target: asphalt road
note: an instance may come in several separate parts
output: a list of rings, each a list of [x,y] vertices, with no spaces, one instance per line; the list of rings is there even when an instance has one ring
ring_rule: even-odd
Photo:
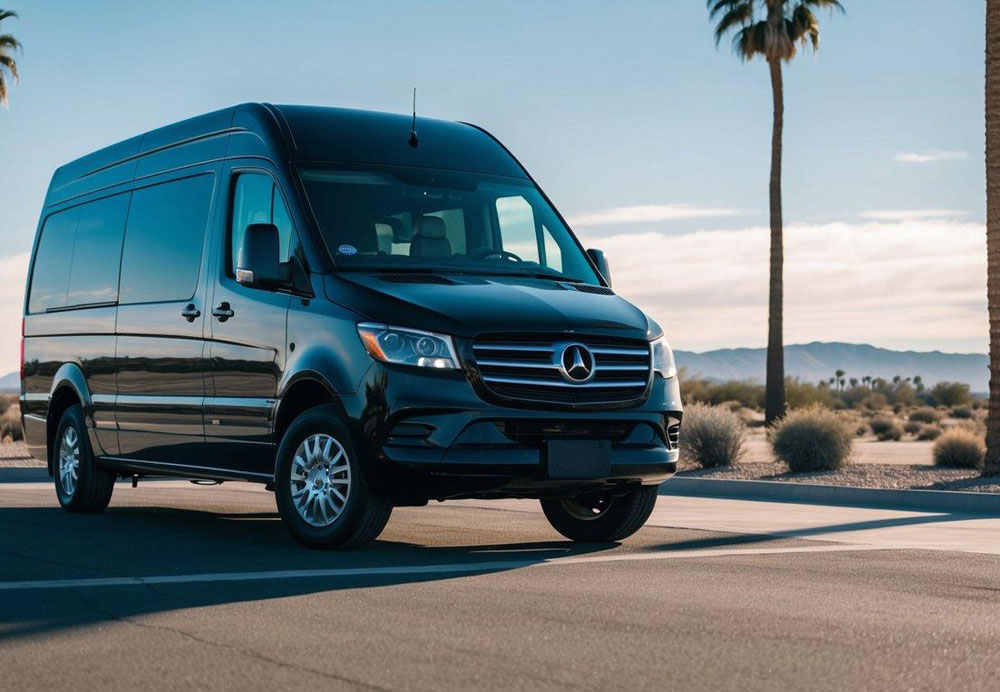
[[[322,688],[344,689],[999,689],[1000,668],[1000,519],[662,497],[651,525],[621,545],[573,545],[560,539],[531,502],[458,503],[397,510],[378,544],[362,553],[325,553],[302,550],[287,537],[277,520],[272,495],[247,484],[199,487],[175,481],[120,486],[103,516],[72,516],[58,510],[52,489],[27,473],[0,475],[0,689]]]

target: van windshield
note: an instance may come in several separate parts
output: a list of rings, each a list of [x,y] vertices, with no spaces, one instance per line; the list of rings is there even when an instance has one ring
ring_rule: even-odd
[[[316,221],[337,268],[346,270],[433,271],[485,274],[541,276],[596,285],[600,282],[578,243],[531,181],[462,171],[416,168],[339,166],[335,169],[315,166],[299,170]]]

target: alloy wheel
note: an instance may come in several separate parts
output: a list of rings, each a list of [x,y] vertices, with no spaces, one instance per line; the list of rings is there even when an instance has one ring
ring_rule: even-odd
[[[343,446],[332,436],[320,433],[311,435],[301,442],[293,457],[290,474],[292,502],[301,518],[314,527],[323,528],[331,525],[339,518],[347,504],[351,487],[351,473],[349,461]]]
[[[80,440],[75,427],[67,426],[64,432],[59,447],[59,477],[62,488],[67,496],[72,497],[77,486],[80,461]]]

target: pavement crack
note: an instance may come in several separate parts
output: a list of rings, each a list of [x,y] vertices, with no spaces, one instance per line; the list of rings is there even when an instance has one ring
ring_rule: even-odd
[[[391,688],[384,687],[299,664],[293,664],[268,656],[253,649],[239,646],[235,644],[208,639],[197,635],[177,627],[142,622],[132,617],[121,615],[107,609],[88,599],[81,597],[80,601],[95,611],[103,615],[108,619],[138,628],[171,633],[198,643],[221,649],[229,650],[261,662],[298,672],[305,672],[328,680],[352,685],[366,689],[382,692],[392,692]]]

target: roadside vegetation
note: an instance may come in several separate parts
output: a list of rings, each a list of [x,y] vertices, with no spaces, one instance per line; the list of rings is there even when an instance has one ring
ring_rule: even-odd
[[[16,397],[12,395],[0,395],[0,441],[4,442],[19,441],[23,439],[18,402]]]
[[[683,430],[680,440],[680,455],[687,461],[695,463],[702,468],[710,468],[735,465],[745,455],[747,430],[743,420],[728,407],[695,403],[686,408],[684,415]]]

